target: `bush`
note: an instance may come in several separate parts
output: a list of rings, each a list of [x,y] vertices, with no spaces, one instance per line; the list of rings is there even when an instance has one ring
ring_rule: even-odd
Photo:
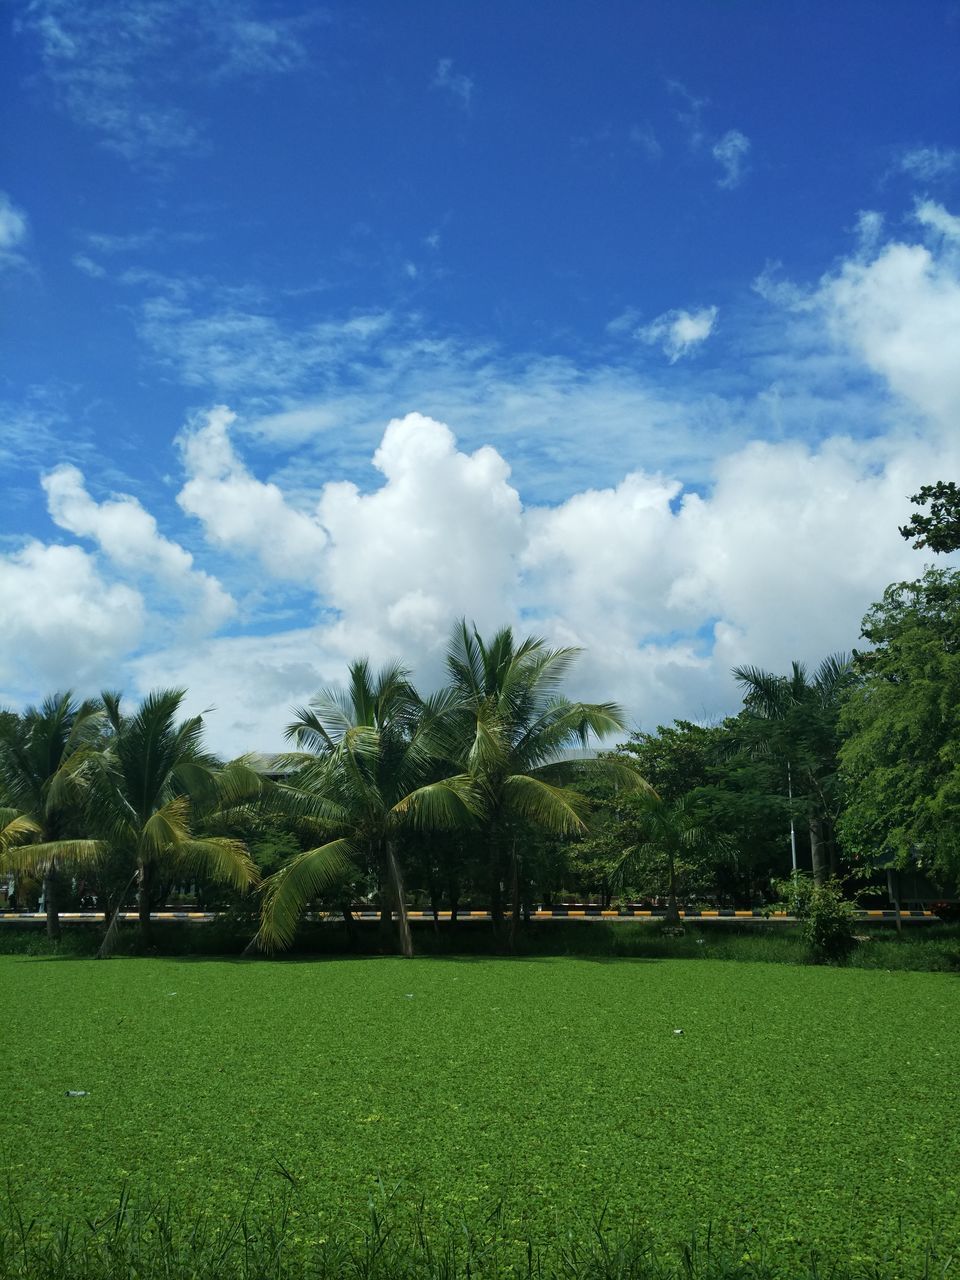
[[[856,945],[856,904],[844,897],[840,884],[835,880],[830,880],[821,885],[815,885],[808,877],[797,875],[788,881],[781,882],[780,889],[786,891],[784,907],[798,919],[800,935],[810,948],[816,962],[841,962],[847,958]]]

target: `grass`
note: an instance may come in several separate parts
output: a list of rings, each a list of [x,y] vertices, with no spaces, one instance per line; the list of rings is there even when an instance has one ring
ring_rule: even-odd
[[[274,1222],[279,1195],[287,1196],[286,1258],[369,1242],[369,1204],[387,1199],[393,1239],[463,1239],[462,1224],[498,1223],[496,1275],[537,1255],[561,1269],[561,1245],[589,1250],[590,1222],[602,1212],[612,1240],[654,1243],[671,1257],[692,1236],[737,1242],[734,1262],[761,1249],[790,1275],[810,1275],[810,1250],[868,1275],[924,1276],[932,1245],[942,1258],[960,1243],[960,1208],[951,1172],[960,1164],[957,981],[952,975],[687,960],[615,962],[595,959],[370,959],[241,963],[198,960],[91,961],[0,957],[5,1006],[0,1060],[7,1102],[0,1152],[8,1183],[8,1212],[34,1225],[31,1240],[53,1249],[58,1224],[102,1218],[124,1188],[134,1201],[172,1203],[177,1220],[227,1232],[245,1217]],[[637,1265],[610,1275],[667,1275]]]
[[[730,922],[688,923],[678,937],[666,932],[659,923],[555,920],[533,924],[522,930],[517,944],[520,956],[576,956],[600,958],[727,960],[770,963],[811,964],[811,952],[792,925]],[[861,923],[860,943],[845,963],[854,968],[891,969],[960,973],[960,925],[908,925],[899,939],[890,925]],[[239,956],[257,927],[252,919],[227,917],[213,924],[193,925],[164,923],[154,929],[154,945],[163,956]],[[418,952],[425,956],[494,956],[503,952],[504,942],[495,938],[488,923],[462,923],[455,928],[414,922],[414,939]],[[92,926],[66,926],[60,944],[50,944],[41,926],[0,926],[0,954],[94,956],[103,931]],[[333,957],[349,954],[378,954],[382,943],[378,924],[363,922],[356,926],[356,940],[352,943],[339,923],[304,925],[298,935],[296,954]],[[136,955],[140,942],[134,924],[121,929],[119,952]]]

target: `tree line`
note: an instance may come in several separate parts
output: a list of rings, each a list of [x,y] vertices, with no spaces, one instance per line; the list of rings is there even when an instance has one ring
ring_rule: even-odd
[[[255,900],[259,914],[252,946],[269,952],[290,946],[303,913],[316,904],[341,910],[349,926],[357,897],[376,903],[402,954],[413,954],[408,908],[413,901],[455,915],[467,905],[486,905],[509,945],[533,903],[564,898],[659,897],[675,915],[681,901],[709,897],[749,903],[769,898],[795,869],[854,887],[882,867],[917,868],[954,893],[960,842],[960,572],[930,567],[918,581],[891,585],[863,622],[864,649],[828,657],[812,672],[796,661],[786,674],[744,665],[733,672],[744,694],[740,713],[710,726],[680,720],[598,752],[594,746],[626,732],[618,705],[571,701],[562,690],[578,651],[504,629],[487,639],[461,619],[450,638],[445,688],[423,698],[400,662],[374,672],[364,659],[351,664],[346,686],[323,691],[295,712],[287,731],[292,747],[266,775],[252,757],[223,763],[205,749],[202,717],[180,718],[184,690],[156,690],[131,710],[115,692],[82,701],[63,691],[20,713],[0,712],[0,869],[13,878],[20,902],[41,891],[50,935],[59,936],[59,911],[82,891],[105,910],[104,956],[114,945],[121,910],[135,894],[141,933],[149,943],[151,914],[179,885],[191,885],[207,905],[228,907]],[[939,549],[955,549],[944,520],[957,518],[954,487],[939,485],[916,497],[941,503],[934,530]],[[913,521],[903,536],[932,535]]]

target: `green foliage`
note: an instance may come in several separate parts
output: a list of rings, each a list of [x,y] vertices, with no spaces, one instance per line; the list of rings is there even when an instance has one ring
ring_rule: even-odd
[[[724,963],[703,959],[611,964],[591,960],[329,960],[317,964],[156,960],[55,962],[0,958],[5,1004],[3,1069],[17,1090],[3,1126],[5,1201],[20,1210],[34,1243],[50,1242],[58,1222],[102,1219],[125,1185],[133,1202],[173,1203],[185,1218],[206,1213],[208,1224],[262,1223],[291,1177],[289,1261],[356,1223],[358,1248],[382,1188],[401,1188],[385,1215],[398,1234],[413,1229],[422,1196],[426,1239],[445,1239],[446,1224],[495,1216],[520,1276],[524,1249],[586,1248],[585,1222],[605,1209],[611,1245],[631,1222],[668,1256],[676,1241],[706,1240],[710,1223],[745,1228],[789,1278],[805,1274],[811,1251],[910,1276],[922,1273],[928,1239],[956,1240],[957,1208],[947,1171],[960,1161],[960,1134],[942,1119],[960,1109],[960,1082],[948,1067],[960,1054],[960,1024],[944,1013],[954,1001],[956,975],[870,972],[834,967]],[[691,937],[654,940],[662,947],[697,948]]]
[[[913,513],[907,525],[900,527],[900,533],[918,549],[927,548],[937,553],[947,553],[960,549],[960,490],[954,482],[939,482],[921,487],[919,492],[911,497],[911,502],[922,507],[929,506],[929,514]]]
[[[344,894],[363,866],[376,868],[385,906],[397,908],[400,949],[409,957],[414,953],[406,912],[406,895],[398,857],[398,843],[405,830],[451,829],[464,824],[478,808],[473,781],[465,775],[437,776],[436,762],[441,752],[444,697],[422,701],[412,687],[407,670],[391,663],[374,676],[365,659],[351,663],[348,689],[321,690],[308,707],[299,709],[287,732],[302,750],[290,760],[300,765],[291,780],[275,789],[276,804],[290,817],[313,820],[323,840],[298,853],[266,881],[257,946],[266,951],[290,947],[303,912],[318,895],[339,888]]]
[[[795,816],[805,818],[809,835],[813,876],[818,883],[824,883],[836,858],[831,856],[833,836],[843,802],[837,761],[840,744],[839,719],[842,700],[856,679],[851,660],[847,655],[832,655],[821,662],[811,679],[804,664],[794,661],[789,675],[781,676],[750,666],[735,667],[733,674],[744,691],[744,710],[736,721],[743,748],[758,756],[767,756],[779,763],[796,803]]]
[[[701,856],[688,870],[688,891],[718,893],[751,902],[767,887],[771,876],[781,875],[789,864],[789,811],[786,796],[779,793],[786,786],[783,766],[768,753],[756,753],[744,741],[744,726],[736,719],[728,719],[720,725],[702,726],[679,720],[669,727],[659,726],[655,734],[635,734],[620,750],[634,758],[640,771],[664,800],[683,800],[699,826],[716,838],[715,857]],[[731,849],[736,849],[736,858],[728,856]]]
[[[846,701],[840,725],[846,739],[839,754],[849,799],[840,824],[845,846],[866,870],[877,865],[912,866],[954,881],[960,871],[960,571],[930,569],[918,581],[893,584],[865,617],[862,634],[872,647],[856,656],[861,679]]]
[[[786,909],[799,920],[799,934],[809,946],[815,959],[836,962],[845,960],[856,945],[856,905],[843,895],[842,887],[833,879],[819,885],[803,875],[798,875],[782,883]]]

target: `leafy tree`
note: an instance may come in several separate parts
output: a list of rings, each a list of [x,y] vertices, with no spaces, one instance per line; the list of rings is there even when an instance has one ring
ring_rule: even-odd
[[[779,676],[751,666],[735,668],[733,674],[745,691],[745,709],[737,721],[743,746],[757,754],[770,756],[784,764],[788,783],[797,802],[806,811],[814,878],[819,885],[825,882],[831,870],[828,850],[833,848],[831,836],[841,810],[837,755],[839,748],[838,720],[842,698],[855,680],[851,659],[845,655],[833,655],[821,662],[811,680],[804,665],[795,661],[788,676]]]
[[[450,722],[455,726],[454,748],[458,763],[475,781],[484,805],[480,832],[488,851],[492,913],[496,923],[503,918],[503,881],[509,877],[512,908],[511,938],[516,934],[521,909],[522,831],[529,826],[559,835],[583,832],[587,802],[574,785],[586,772],[615,771],[626,785],[641,786],[638,773],[624,763],[570,758],[568,753],[576,747],[585,753],[592,735],[601,738],[624,727],[623,714],[616,705],[572,702],[561,694],[561,686],[580,650],[570,648],[550,649],[542,638],[529,637],[517,642],[510,627],[500,629],[488,643],[462,619],[455,627],[446,658],[454,703]]]
[[[787,799],[778,793],[783,780],[783,766],[772,755],[753,751],[753,735],[747,730],[748,746],[744,746],[745,727],[734,717],[720,724],[704,726],[681,720],[670,726],[658,726],[656,733],[636,733],[619,749],[631,755],[644,777],[665,801],[684,799],[701,826],[721,837],[738,851],[736,860],[729,859],[722,844],[716,864],[701,869],[710,888],[725,896],[752,901],[759,891],[769,885],[770,879],[783,873],[789,813]]]
[[[102,713],[101,705],[94,701],[77,702],[69,691],[51,695],[38,707],[29,707],[20,717],[5,715],[0,726],[0,794],[13,810],[34,825],[35,842],[17,849],[15,867],[42,876],[47,934],[56,940],[61,935],[58,908],[60,876],[64,866],[90,865],[101,855],[98,842],[83,837],[80,770],[95,747]],[[8,850],[8,862],[15,855]]]
[[[386,919],[397,912],[400,949],[405,957],[413,954],[397,841],[403,829],[451,828],[466,822],[476,807],[472,782],[463,776],[436,778],[440,717],[448,702],[442,696],[423,703],[411,685],[408,672],[398,664],[388,665],[374,678],[365,659],[350,665],[348,689],[322,691],[307,708],[299,709],[287,733],[306,754],[299,755],[300,772],[277,788],[279,802],[291,813],[307,816],[318,822],[330,838],[294,857],[266,882],[260,928],[255,942],[263,951],[290,946],[301,915],[316,894],[356,877],[358,867],[373,866],[379,875]]]
[[[628,797],[621,828],[626,845],[618,869],[621,878],[631,873],[665,890],[668,902],[667,920],[679,922],[678,894],[682,879],[718,858],[731,858],[734,852],[730,841],[702,824],[686,797],[669,801],[652,791]]]
[[[225,837],[197,835],[195,827],[205,814],[236,804],[260,791],[260,780],[241,763],[223,768],[203,747],[203,724],[200,715],[178,722],[178,715],[185,693],[176,689],[155,691],[148,695],[132,715],[123,714],[118,695],[102,695],[110,733],[104,750],[89,759],[88,813],[112,860],[130,874],[120,895],[99,954],[107,955],[112,948],[124,896],[136,880],[141,938],[149,942],[151,907],[164,896],[164,877],[193,875],[196,871],[243,889],[258,883],[257,871],[242,841]]]
[[[861,679],[845,704],[840,725],[846,738],[839,754],[848,797],[840,827],[846,848],[862,863],[893,863],[902,868],[914,863],[931,872],[954,879],[960,871],[960,571],[929,569],[920,580],[891,585],[863,619],[862,635],[873,647],[855,655]]]
[[[900,533],[918,549],[927,548],[937,553],[947,553],[960,549],[960,490],[954,482],[939,482],[921,487],[919,492],[911,497],[911,502],[922,507],[929,506],[929,514],[913,513],[907,525],[900,527]]]

